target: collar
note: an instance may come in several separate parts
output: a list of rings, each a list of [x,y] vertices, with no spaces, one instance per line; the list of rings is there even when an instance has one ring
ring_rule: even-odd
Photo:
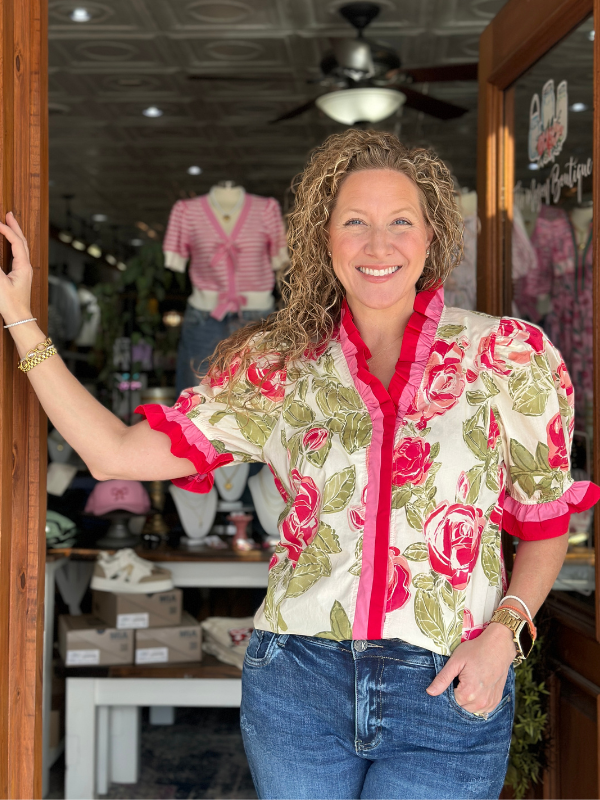
[[[382,406],[391,401],[395,413],[402,418],[406,413],[421,381],[431,350],[444,306],[444,295],[443,286],[436,289],[417,292],[413,308],[403,336],[400,354],[388,391],[369,370],[368,363],[371,354],[355,324],[351,310],[346,301],[343,302],[341,316],[341,342],[346,358],[351,357],[356,358],[358,375],[362,381],[370,385]]]

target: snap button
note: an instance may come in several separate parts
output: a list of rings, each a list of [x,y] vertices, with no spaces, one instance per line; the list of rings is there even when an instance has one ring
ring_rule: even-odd
[[[367,649],[368,645],[367,641],[362,640],[358,640],[356,641],[355,642],[355,650],[359,652],[363,652]]]

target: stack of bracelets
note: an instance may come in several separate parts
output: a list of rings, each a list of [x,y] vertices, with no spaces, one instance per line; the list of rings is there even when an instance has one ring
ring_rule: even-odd
[[[57,353],[57,351],[50,338],[48,338],[39,344],[33,349],[27,352],[25,356],[19,362],[18,369],[25,373],[29,371],[35,366]]]

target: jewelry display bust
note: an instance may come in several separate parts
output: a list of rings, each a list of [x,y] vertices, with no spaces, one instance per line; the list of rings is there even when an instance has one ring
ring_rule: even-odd
[[[218,468],[214,473],[215,484],[222,499],[226,501],[238,501],[241,497],[245,489],[248,478],[250,466],[248,463],[241,463]]]
[[[196,494],[170,484],[169,490],[175,504],[183,528],[188,538],[197,540],[205,538],[212,528],[217,510],[218,495],[214,487],[206,494]]]
[[[278,491],[272,474],[269,467],[265,466],[258,474],[249,478],[248,483],[258,518],[265,532],[271,537],[279,537],[278,520],[281,513],[285,509],[285,504]]]

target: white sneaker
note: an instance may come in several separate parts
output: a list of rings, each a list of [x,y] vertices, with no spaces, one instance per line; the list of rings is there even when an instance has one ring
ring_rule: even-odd
[[[141,558],[130,547],[116,551],[113,555],[106,551],[101,551],[98,555],[93,575],[90,583],[92,589],[117,593],[148,594],[174,589],[171,572]]]

